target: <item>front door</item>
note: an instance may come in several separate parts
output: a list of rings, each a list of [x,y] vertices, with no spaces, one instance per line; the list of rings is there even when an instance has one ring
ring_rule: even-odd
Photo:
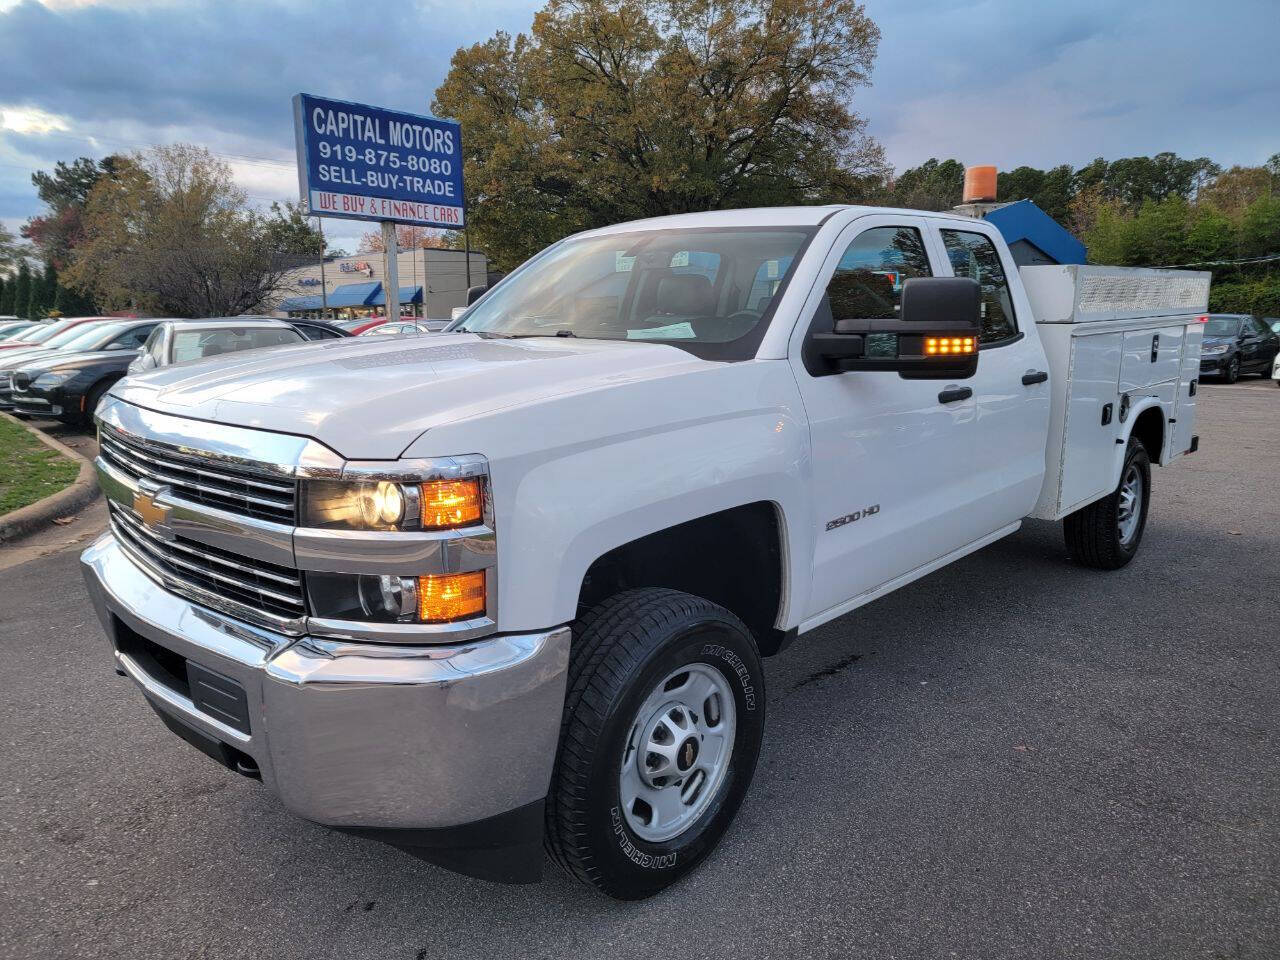
[[[965,380],[909,380],[892,371],[829,372],[804,353],[805,332],[844,318],[898,318],[902,285],[909,278],[953,273],[942,242],[924,217],[874,215],[855,219],[840,235],[821,272],[822,295],[811,297],[812,318],[792,341],[792,359],[811,429],[815,544],[811,596],[804,618],[821,620],[838,612],[859,596],[976,541],[1027,514],[1039,493],[1038,481],[1028,503],[1003,503],[999,495],[1024,482],[1025,456],[1016,457],[1013,471],[1005,470],[1006,451],[977,424],[981,415],[998,422],[1000,412],[1023,399],[1004,382],[1024,356],[991,362],[983,350],[975,377]],[[1044,424],[1035,442],[1043,475]],[[988,465],[977,482],[973,471],[985,461]],[[897,348],[890,339],[878,346],[888,352]],[[1047,387],[1035,385],[1045,395],[1044,416],[1047,421]],[[995,316],[982,329],[996,331]],[[1020,369],[1014,383],[1023,391]],[[1028,446],[1025,434],[1017,444]]]

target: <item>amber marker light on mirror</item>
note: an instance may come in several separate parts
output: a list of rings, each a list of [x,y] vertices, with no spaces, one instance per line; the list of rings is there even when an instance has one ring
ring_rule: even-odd
[[[426,482],[421,485],[420,506],[421,524],[424,529],[443,529],[467,526],[481,522],[483,514],[483,493],[480,478],[460,480],[441,480]]]
[[[442,623],[484,616],[486,609],[486,588],[484,570],[464,573],[436,575],[423,575],[418,578],[418,606],[419,620],[425,623]]]
[[[976,339],[972,337],[924,337],[924,351],[926,356],[965,354],[973,354],[976,350]]]

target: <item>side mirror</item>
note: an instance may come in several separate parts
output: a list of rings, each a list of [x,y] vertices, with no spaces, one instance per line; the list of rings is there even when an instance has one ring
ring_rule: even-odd
[[[466,304],[468,307],[475,303],[478,299],[486,293],[488,289],[488,285],[477,285],[468,288],[466,298]]]
[[[909,379],[965,379],[975,375],[978,359],[981,291],[978,283],[970,278],[921,277],[908,279],[903,286],[899,319],[835,318],[831,333],[815,332],[811,336],[816,354],[834,370],[894,370]],[[876,342],[896,337],[896,351],[868,350],[868,339],[877,335]]]

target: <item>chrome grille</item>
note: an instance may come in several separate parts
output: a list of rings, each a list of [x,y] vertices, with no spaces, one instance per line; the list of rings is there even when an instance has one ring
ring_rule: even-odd
[[[294,480],[189,453],[152,441],[143,441],[103,423],[100,435],[101,455],[110,463],[136,480],[145,480],[170,487],[176,497],[239,514],[291,525],[296,524],[296,484]]]
[[[109,502],[110,525],[115,539],[149,565],[168,577],[167,586],[190,599],[207,604],[201,593],[208,594],[240,604],[254,611],[264,611],[282,620],[294,620],[303,617],[306,611],[301,573],[295,569],[243,556],[179,536],[167,539],[153,532],[129,509],[115,502]]]

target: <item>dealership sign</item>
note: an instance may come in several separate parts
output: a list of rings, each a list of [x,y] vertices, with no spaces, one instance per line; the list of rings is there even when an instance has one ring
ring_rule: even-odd
[[[464,211],[460,125],[456,123],[369,106],[299,94],[293,98],[301,196],[312,215],[393,222],[456,229],[464,227]]]

